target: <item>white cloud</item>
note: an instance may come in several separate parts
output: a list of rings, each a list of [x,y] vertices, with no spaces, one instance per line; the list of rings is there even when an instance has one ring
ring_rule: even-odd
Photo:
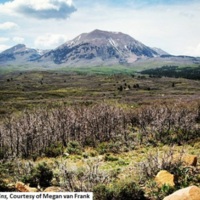
[[[29,16],[34,18],[43,19],[52,19],[50,18],[57,19],[65,19],[69,17],[72,13],[76,11],[76,9],[72,3],[72,0],[13,0],[0,5],[0,10],[5,13],[7,14],[11,14],[16,13],[21,14],[25,16]]]
[[[37,37],[34,43],[37,48],[54,48],[62,44],[67,41],[68,38],[64,35],[60,34],[53,34],[47,33],[49,34],[46,34],[42,36]]]
[[[0,30],[8,30],[15,29],[19,27],[16,23],[12,22],[7,22],[0,24]]]
[[[0,43],[6,42],[10,40],[10,38],[6,37],[0,37]]]
[[[20,37],[13,37],[12,40],[17,43],[23,43],[24,42],[24,38]]]
[[[200,42],[199,44],[192,46],[187,47],[186,52],[185,50],[185,55],[195,56],[199,56],[200,58]]]
[[[7,45],[1,45],[0,43],[0,52],[1,52],[9,48],[11,47]]]

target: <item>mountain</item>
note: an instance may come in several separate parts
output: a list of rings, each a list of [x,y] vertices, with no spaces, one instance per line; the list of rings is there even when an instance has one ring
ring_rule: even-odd
[[[160,56],[163,55],[171,55],[165,51],[163,51],[163,50],[159,48],[153,47],[152,49],[157,52]]]
[[[40,58],[46,51],[33,49],[29,48],[28,48],[23,44],[19,44],[15,46],[6,50],[1,53],[0,54],[0,63],[8,63],[6,62],[13,63],[11,62],[22,64],[20,63],[25,63],[29,62],[34,61]]]
[[[43,62],[50,63],[70,65],[70,66],[77,65],[81,66],[84,65],[98,65],[119,64],[123,64],[135,62],[136,60],[144,58],[150,58],[160,56],[156,51],[136,40],[130,36],[122,33],[110,32],[98,30],[95,30],[89,33],[84,33],[80,35],[74,39],[69,41],[55,49],[44,54],[39,60],[39,62]]]
[[[200,64],[200,58],[191,57],[187,56],[177,56],[171,55],[161,49],[157,48],[151,48],[136,40],[130,36],[126,34],[119,32],[111,32],[99,30],[95,30],[88,33],[84,33],[71,40],[52,50],[44,50],[46,51],[28,48],[23,44],[19,44],[11,48],[0,53],[0,67],[3,68],[10,66],[17,66],[21,65],[29,69],[35,67],[40,69],[44,68],[49,69],[49,68],[70,67],[76,66],[80,67],[85,66],[101,66],[120,65],[135,66],[139,68],[160,67],[166,65],[186,66],[187,65],[196,65]]]

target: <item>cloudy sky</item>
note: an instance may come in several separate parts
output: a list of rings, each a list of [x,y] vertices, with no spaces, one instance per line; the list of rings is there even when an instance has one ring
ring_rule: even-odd
[[[29,47],[43,49],[49,49],[54,48],[84,32],[89,32],[95,29],[126,33],[148,46],[153,47],[158,47],[174,55],[183,55],[200,56],[200,0],[0,0],[0,52],[19,43],[25,44]]]

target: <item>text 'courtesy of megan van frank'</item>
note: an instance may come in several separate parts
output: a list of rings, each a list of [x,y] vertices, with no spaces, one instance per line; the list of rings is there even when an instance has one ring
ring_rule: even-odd
[[[0,195],[0,200],[58,200],[62,199],[69,200],[79,200],[77,199],[84,200],[93,200],[93,193],[89,192],[61,192],[57,193],[53,192],[47,193],[32,193],[10,192],[1,192]]]

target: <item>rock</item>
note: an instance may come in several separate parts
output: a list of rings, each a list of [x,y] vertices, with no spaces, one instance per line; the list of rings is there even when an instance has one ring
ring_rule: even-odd
[[[166,200],[200,200],[200,188],[196,186],[192,186],[182,189],[179,190],[168,196],[163,199]]]
[[[70,154],[66,152],[62,154],[66,157],[69,157],[70,155]]]
[[[182,159],[185,165],[193,166],[197,166],[197,156],[193,155],[187,155],[183,156],[183,159]]]
[[[191,166],[197,166],[197,156],[195,155],[185,154],[187,155],[175,154],[174,157],[174,162],[180,161],[184,164],[182,165]]]
[[[174,185],[175,187],[174,179],[174,175],[165,170],[162,170],[156,175],[155,180],[159,187],[161,187],[165,184],[173,187]]]
[[[16,190],[20,192],[36,192],[39,190],[37,188],[33,188],[28,186],[21,182],[17,182],[15,185]]]
[[[49,187],[44,190],[44,192],[64,192],[60,187],[56,187],[52,186],[53,187]]]

